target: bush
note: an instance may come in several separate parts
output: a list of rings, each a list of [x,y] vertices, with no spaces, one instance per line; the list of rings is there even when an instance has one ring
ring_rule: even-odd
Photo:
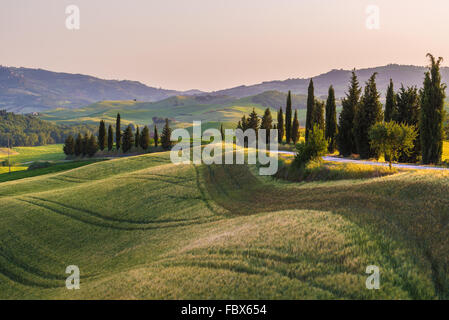
[[[51,162],[45,161],[47,162],[41,161],[37,161],[39,162],[34,162],[29,166],[27,170],[31,170],[45,168],[49,167],[53,164]]]
[[[297,151],[294,162],[294,165],[299,168],[303,167],[311,161],[320,161],[322,156],[326,155],[327,147],[327,143],[324,137],[324,133],[322,129],[318,125],[314,125],[313,130],[309,134],[307,142],[303,142],[299,143],[296,147]]]

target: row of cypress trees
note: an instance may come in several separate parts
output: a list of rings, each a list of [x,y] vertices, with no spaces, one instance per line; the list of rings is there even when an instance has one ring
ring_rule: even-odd
[[[299,123],[298,116],[296,108],[294,114],[292,121],[292,104],[291,93],[292,92],[288,91],[286,104],[285,121],[284,120],[283,111],[281,106],[277,118],[277,125],[276,129],[278,130],[278,142],[282,143],[285,134],[286,139],[286,143],[292,142],[296,144],[300,138],[299,127]]]
[[[114,146],[114,129],[110,124],[106,133],[106,125],[104,120],[101,120],[99,125],[98,138],[94,135],[87,133],[82,137],[80,133],[75,140],[70,134],[65,141],[64,149],[64,153],[68,155],[83,156],[92,156],[99,150],[103,151],[106,149],[110,152]],[[150,145],[150,132],[148,126],[145,126],[141,132],[138,126],[135,133],[133,133],[133,129],[131,125],[128,125],[124,131],[121,130],[121,117],[118,112],[116,120],[115,143],[116,150],[122,150],[123,153],[127,153],[133,148],[140,148],[143,150],[147,150]],[[154,139],[154,146],[158,147],[160,141],[163,148],[168,150],[171,146],[171,129],[167,118],[160,139],[157,128],[155,124],[153,137]]]
[[[375,81],[376,73],[372,75],[366,83],[363,94],[356,75],[353,70],[348,92],[342,103],[342,110],[340,114],[337,139],[338,149],[343,156],[347,156],[353,153],[358,153],[362,159],[378,156],[369,143],[368,131],[374,124],[383,120],[387,122],[392,121],[414,126],[418,132],[417,138],[414,142],[414,148],[409,155],[403,154],[399,157],[399,161],[408,162],[418,162],[421,155],[423,164],[437,163],[441,162],[443,150],[444,126],[444,102],[446,85],[441,82],[440,66],[443,58],[435,59],[432,55],[428,54],[430,62],[429,70],[425,74],[423,86],[419,91],[416,87],[401,87],[396,94],[391,79],[386,94],[385,112],[383,112],[379,94],[377,90]]]

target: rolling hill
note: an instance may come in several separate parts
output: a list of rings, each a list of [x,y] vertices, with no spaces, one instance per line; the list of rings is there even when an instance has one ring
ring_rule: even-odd
[[[153,118],[171,118],[175,126],[182,127],[191,125],[194,120],[212,123],[232,123],[233,127],[244,114],[249,114],[254,107],[258,114],[262,115],[265,108],[270,107],[273,111],[283,106],[285,110],[286,94],[276,91],[270,91],[253,96],[242,98],[235,98],[227,96],[213,95],[187,96],[175,96],[156,102],[114,101],[102,101],[83,108],[71,109],[65,109],[61,108],[44,112],[40,115],[41,119],[55,122],[60,124],[89,123],[97,124],[102,119],[114,124],[116,113],[120,112],[123,124],[133,123],[139,125],[150,125],[154,123]],[[292,104],[295,109],[299,109],[300,120],[305,118],[306,95],[292,95]]]
[[[254,168],[243,165],[217,165],[211,166],[175,165],[170,162],[168,153],[156,153],[92,164],[64,172],[8,182],[0,183],[0,299],[140,299],[418,299],[448,298],[449,278],[448,173],[411,171],[377,179],[292,184],[256,176]],[[78,265],[81,273],[81,290],[65,289],[66,269],[67,265]],[[381,290],[369,290],[365,288],[367,265],[378,265],[381,271]]]
[[[150,87],[136,81],[105,80],[90,76],[78,74],[59,73],[38,69],[6,67],[0,66],[0,109],[22,113],[38,112],[58,107],[75,108],[88,105],[101,100],[130,100],[134,99],[146,101],[155,101],[164,99],[170,96],[181,94],[197,94],[201,92],[194,90],[184,93],[173,90],[167,90]]]
[[[38,69],[0,67],[0,110],[4,109],[18,113],[38,112],[62,107],[67,108],[77,108],[84,107],[100,101],[123,100],[134,100],[150,102],[159,101],[174,96],[183,96],[192,95],[243,98],[258,95],[268,91],[277,91],[285,93],[289,90],[296,94],[302,95],[307,94],[307,87],[310,79],[306,78],[289,79],[281,81],[269,81],[254,85],[242,86],[208,93],[195,90],[191,90],[184,92],[154,88],[135,81],[104,80],[90,76],[77,74],[59,73]],[[378,88],[381,93],[385,93],[389,79],[393,79],[397,89],[401,83],[407,86],[413,85],[421,87],[426,69],[425,67],[392,64],[384,66],[357,70],[361,86],[374,72],[378,73],[377,80]],[[315,89],[316,96],[326,96],[330,85],[334,86],[337,98],[344,97],[351,71],[347,70],[334,70],[314,77]],[[449,68],[445,67],[441,69],[443,82],[449,83]]]

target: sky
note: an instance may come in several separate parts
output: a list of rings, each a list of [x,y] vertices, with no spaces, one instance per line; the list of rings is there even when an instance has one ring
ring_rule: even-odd
[[[311,77],[335,69],[347,69],[379,66],[391,63],[427,65],[426,52],[449,59],[449,1],[443,0],[209,0],[0,0],[0,64],[6,66],[40,68],[54,71],[87,74],[107,79],[138,80],[150,86],[180,90],[197,89],[209,91],[273,80]],[[66,13],[67,5],[76,5],[79,9],[79,30],[67,29],[66,20],[72,16]],[[372,4],[378,8],[378,17],[375,11],[366,11]]]

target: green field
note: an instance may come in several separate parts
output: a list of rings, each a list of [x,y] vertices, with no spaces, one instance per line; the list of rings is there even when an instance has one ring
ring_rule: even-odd
[[[265,299],[383,299],[387,298],[406,299],[448,298],[449,286],[449,173],[410,171],[376,179],[293,184],[255,175],[255,168],[242,165],[198,166],[171,164],[168,153],[154,153],[146,155],[105,161],[62,172],[7,182],[0,183],[0,298],[64,298],[134,299],[138,298]],[[81,272],[81,290],[65,289],[65,270],[68,265],[78,265]],[[378,265],[381,271],[381,290],[367,290],[365,286],[367,265]]]
[[[62,151],[63,145],[61,144],[55,144],[51,145],[32,147],[16,147],[12,148],[13,153],[10,157],[11,162],[15,164],[22,164],[40,160],[43,161],[51,161],[62,160],[66,157]],[[5,160],[8,158],[6,150],[2,149],[0,153],[0,161]]]

